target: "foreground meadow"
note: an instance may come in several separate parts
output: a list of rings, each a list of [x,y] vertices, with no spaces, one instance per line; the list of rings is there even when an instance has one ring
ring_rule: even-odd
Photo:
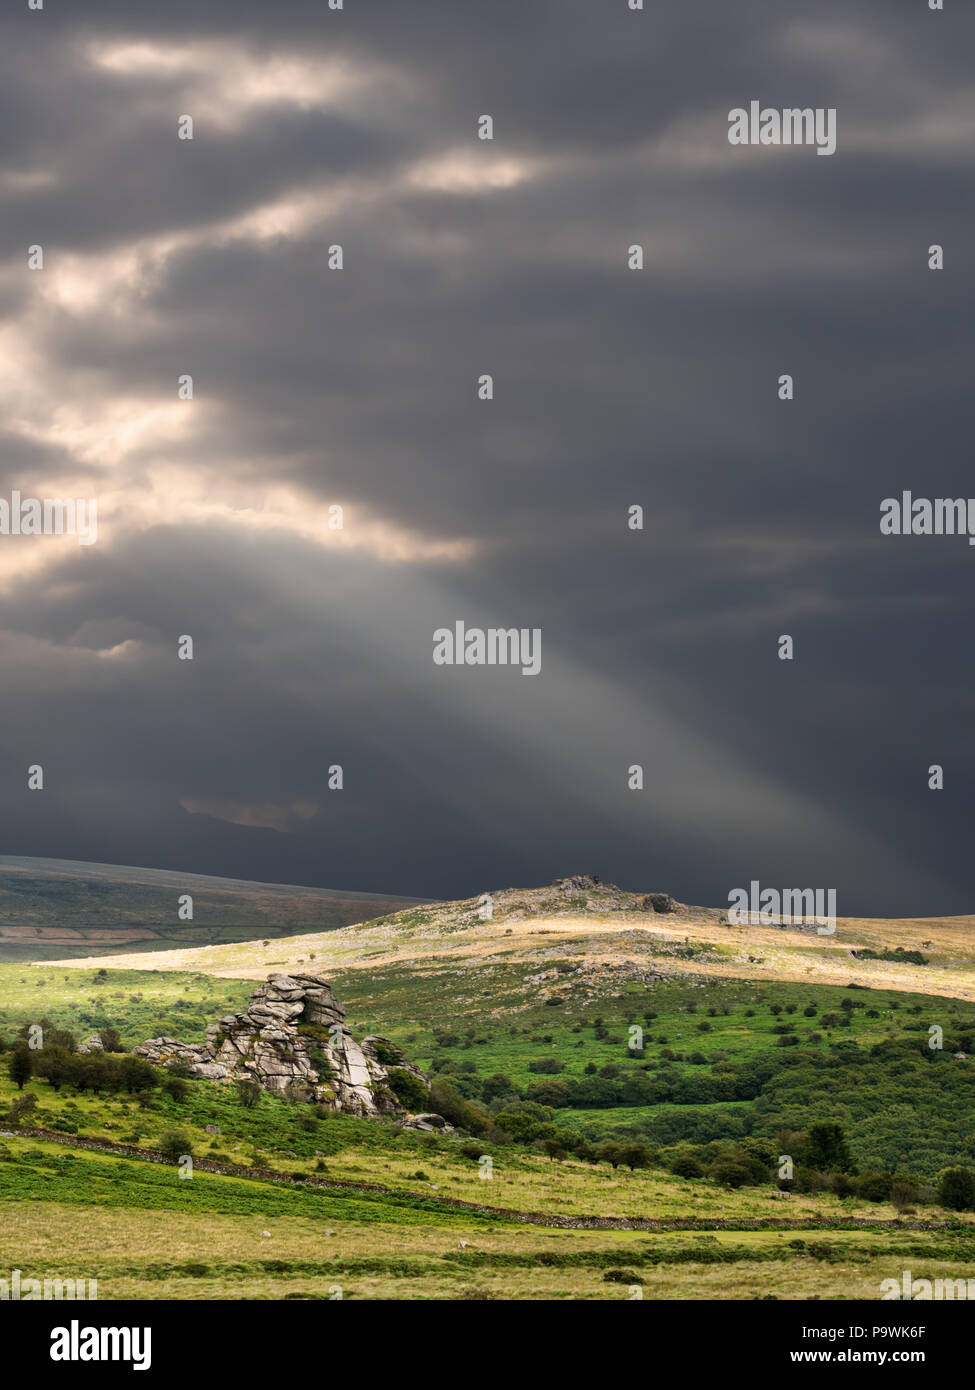
[[[975,1005],[966,996],[973,967],[967,921],[845,924],[835,941],[772,930],[746,940],[705,910],[653,922],[610,896],[597,919],[571,900],[555,915],[544,894],[537,905],[518,897],[485,926],[468,903],[417,908],[355,929],[148,957],[0,966],[0,1206],[0,1270],[98,1279],[100,1298],[690,1299],[879,1299],[884,1278],[975,1278],[975,1206],[963,1189],[975,1161]],[[351,1032],[391,1037],[432,1079],[428,1106],[451,1119],[454,1133],[421,1133],[388,1119],[363,1120],[262,1093],[244,1102],[237,1086],[157,1073],[133,1086],[106,1081],[10,1075],[10,1050],[31,1026],[69,1030],[78,1041],[110,1028],[123,1050],[160,1033],[198,1042],[208,1024],[245,1006],[257,978],[289,966],[326,975],[346,1007]],[[962,1170],[961,1190],[944,1188],[944,1173]],[[781,1158],[795,1159],[795,1177],[782,1177]]]

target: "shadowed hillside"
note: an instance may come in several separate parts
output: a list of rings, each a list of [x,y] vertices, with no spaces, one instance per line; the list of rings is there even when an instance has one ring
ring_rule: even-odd
[[[327,931],[416,903],[418,899],[278,884],[267,884],[171,871],[40,858],[0,856],[0,961],[37,960],[68,956],[169,949]],[[180,898],[192,896],[193,920],[179,920]]]

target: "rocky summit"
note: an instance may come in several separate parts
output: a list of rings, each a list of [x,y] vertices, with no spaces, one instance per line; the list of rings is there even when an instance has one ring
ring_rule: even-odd
[[[324,979],[313,974],[277,974],[260,984],[243,1013],[224,1017],[206,1029],[206,1043],[188,1044],[169,1037],[154,1038],[134,1048],[134,1053],[157,1065],[184,1064],[195,1077],[211,1080],[253,1080],[265,1089],[324,1104],[341,1111],[362,1116],[406,1112],[391,1083],[404,1071],[426,1087],[426,1079],[391,1040],[372,1035],[358,1044],[345,1028],[345,1011]]]

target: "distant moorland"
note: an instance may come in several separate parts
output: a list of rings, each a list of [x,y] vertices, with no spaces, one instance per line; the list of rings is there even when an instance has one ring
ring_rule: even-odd
[[[154,950],[325,930],[414,903],[417,899],[237,880],[141,868],[48,859],[0,856],[0,962],[126,951]],[[187,895],[192,898],[192,919],[186,917],[187,908],[179,900]]]

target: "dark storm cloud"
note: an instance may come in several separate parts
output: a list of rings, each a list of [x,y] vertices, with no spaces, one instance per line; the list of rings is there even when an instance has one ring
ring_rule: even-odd
[[[750,879],[838,887],[840,912],[958,912],[972,906],[964,790],[975,774],[966,705],[972,552],[962,539],[882,539],[877,504],[888,494],[969,495],[971,137],[975,123],[966,49],[975,21],[910,5],[654,4],[642,15],[619,3],[376,3],[159,5],[96,4],[79,14],[8,14],[0,24],[3,350],[11,367],[0,492],[45,484],[100,498],[98,545],[3,538],[4,701],[2,807],[16,829],[6,850],[445,897],[579,870],[712,903]],[[433,668],[431,632],[457,621],[543,628],[543,674]],[[838,152],[730,148],[727,110],[750,102],[838,107]],[[346,506],[348,547],[330,545],[326,508]],[[29,762],[45,764],[45,793],[22,791]],[[45,244],[44,279],[25,270],[27,244]],[[946,792],[925,790],[929,763],[946,764]],[[796,375],[798,400],[776,401],[779,373]],[[779,633],[797,637],[796,663],[776,660]],[[947,271],[925,269],[930,243],[946,245]],[[495,116],[494,144],[473,138],[479,114]],[[176,405],[179,374],[194,375],[195,401]],[[627,791],[626,767],[645,765],[646,791]],[[174,659],[180,633],[197,641],[193,664]],[[477,402],[475,380],[492,372],[497,399]],[[645,506],[647,530],[627,532],[626,508]],[[647,248],[643,273],[624,266],[632,242]],[[180,114],[195,116],[194,142],[175,139]],[[326,789],[334,762],[347,770],[343,792]],[[342,273],[327,269],[333,243],[346,251]]]

